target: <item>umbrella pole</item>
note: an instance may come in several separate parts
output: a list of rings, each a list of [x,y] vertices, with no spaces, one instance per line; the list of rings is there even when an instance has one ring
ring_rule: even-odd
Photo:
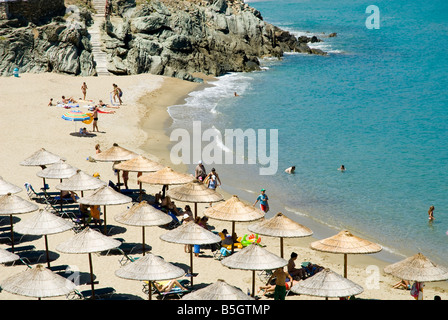
[[[145,256],[145,228],[146,227],[142,226],[142,244],[143,256]]]
[[[195,202],[195,220],[197,217],[197,202]]]
[[[45,243],[46,252],[47,264],[48,268],[50,268],[50,260],[49,256],[48,243],[47,235],[44,235]]]
[[[10,217],[11,233],[11,237],[12,249],[12,253],[14,253],[14,240],[13,225],[13,218],[11,213]]]
[[[120,170],[117,170],[117,186],[119,190],[121,190],[120,185]]]
[[[193,284],[193,246],[190,251],[190,275],[191,281],[190,279],[191,285],[192,288]]]
[[[93,269],[91,253],[89,251],[88,255],[89,257],[90,273],[91,285],[92,295],[92,299],[95,299],[94,286],[93,273]]]
[[[139,182],[140,191],[139,202],[143,201],[142,200],[142,192],[143,194],[142,189],[142,182]]]
[[[152,281],[148,281],[148,300],[152,300]]]
[[[255,287],[255,270],[252,270],[253,277],[252,278],[252,288],[251,297],[254,297]]]
[[[345,252],[344,257],[344,277],[347,278],[347,255]]]
[[[284,256],[283,240],[283,237],[280,237],[280,255],[282,259]]]
[[[232,235],[231,233],[232,244],[231,251],[233,255],[234,252],[234,245],[233,236],[235,232],[235,221],[232,221]]]
[[[107,231],[106,216],[106,205],[104,205],[104,234],[107,235]]]

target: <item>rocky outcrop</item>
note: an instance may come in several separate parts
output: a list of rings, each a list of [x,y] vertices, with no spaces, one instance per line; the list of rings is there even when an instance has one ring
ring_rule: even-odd
[[[102,50],[106,52],[108,72],[119,75],[149,73],[174,77],[192,81],[202,81],[194,76],[195,73],[218,76],[228,72],[245,72],[260,69],[259,59],[265,57],[282,57],[285,52],[297,52],[313,54],[326,54],[320,50],[310,48],[307,43],[321,40],[307,37],[297,38],[288,32],[264,21],[259,11],[246,4],[241,0],[148,0],[138,7],[133,0],[109,0],[111,15],[106,19],[101,32]],[[91,15],[87,10],[68,6],[66,16],[53,18],[51,22],[43,25],[21,25],[19,20],[0,20],[0,75],[10,75],[15,67],[19,67],[21,72],[58,72],[84,76],[95,75],[96,71],[87,27],[92,21]]]
[[[113,16],[106,21],[103,38],[109,62],[108,67],[109,71],[115,74],[126,74],[151,73],[177,77],[188,80],[198,80],[192,76],[196,72],[217,76],[232,71],[251,71],[259,69],[259,57],[281,57],[284,52],[298,52],[314,54],[326,54],[319,50],[309,48],[307,44],[311,39],[304,37],[298,39],[288,32],[265,22],[258,11],[239,0],[213,0],[209,1],[181,0],[153,0],[137,8],[126,1],[127,6],[124,10],[123,0],[113,0],[111,3]]]
[[[48,72],[55,72],[86,76],[94,75],[96,71],[94,65],[91,52],[90,44],[86,28],[90,15],[88,11],[75,8],[70,13],[70,8],[65,20],[59,17],[53,18],[51,23],[37,26],[32,23],[23,26],[19,20],[0,20],[0,75],[10,75],[15,67],[19,67],[20,72],[29,72],[33,73]]]

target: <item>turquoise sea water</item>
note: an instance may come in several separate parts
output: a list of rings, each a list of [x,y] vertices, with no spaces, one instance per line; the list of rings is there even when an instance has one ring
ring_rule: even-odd
[[[225,129],[278,129],[278,170],[275,175],[259,176],[258,165],[205,164],[207,169],[215,166],[223,182],[223,189],[254,202],[260,187],[265,187],[272,203],[268,217],[280,211],[304,224],[311,224],[316,237],[330,236],[344,228],[384,246],[386,251],[408,256],[420,252],[434,261],[448,266],[448,97],[448,2],[440,0],[425,2],[411,0],[366,2],[349,0],[333,1],[276,0],[272,1],[246,1],[259,10],[266,21],[288,30],[294,34],[316,35],[325,41],[312,45],[330,53],[327,57],[289,53],[281,60],[262,60],[263,72],[223,75],[214,86],[192,94],[185,105],[171,107],[169,111],[174,120],[173,128],[190,127],[193,120],[201,120],[202,129],[213,128],[223,133]],[[367,17],[366,8],[372,4],[380,9],[380,29],[368,29],[365,24]],[[429,224],[427,211],[430,205],[435,205],[435,221]],[[284,169],[292,165],[297,166],[295,175],[284,174]],[[342,163],[348,170],[343,173],[337,170]],[[335,31],[338,37],[326,37]],[[232,92],[238,92],[239,97],[234,97]]]

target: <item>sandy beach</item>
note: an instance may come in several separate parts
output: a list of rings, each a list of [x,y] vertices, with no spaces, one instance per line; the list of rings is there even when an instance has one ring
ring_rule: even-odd
[[[56,74],[22,74],[19,78],[9,77],[0,77],[0,125],[2,132],[0,143],[0,176],[7,181],[21,187],[23,191],[17,194],[24,199],[29,199],[24,186],[25,182],[31,183],[38,190],[43,182],[36,174],[41,168],[21,166],[19,163],[39,149],[44,148],[66,159],[67,163],[90,174],[98,172],[103,181],[116,180],[111,163],[86,161],[95,153],[94,145],[99,144],[103,151],[111,147],[113,143],[157,161],[166,166],[171,166],[168,147],[170,142],[165,131],[170,122],[166,107],[180,103],[190,91],[199,89],[203,84],[193,83],[171,78],[146,74],[136,76],[84,77],[74,77]],[[364,288],[364,292],[356,297],[363,299],[388,300],[414,300],[408,290],[393,289],[392,286],[400,280],[384,273],[383,268],[388,264],[374,255],[348,255],[348,278]],[[110,102],[111,84],[116,83],[123,91],[123,104],[112,114],[99,113],[98,130],[88,137],[80,137],[72,134],[82,126],[91,132],[92,124],[75,123],[63,120],[61,116],[67,109],[47,105],[51,97],[55,104],[63,95],[78,100],[81,95],[81,86],[84,81],[88,85],[86,100]],[[93,269],[97,283],[94,288],[112,287],[125,299],[147,299],[147,295],[142,292],[142,282],[118,278],[115,273],[121,266],[119,262],[120,256],[116,254],[105,255],[93,254]],[[194,270],[198,274],[193,283],[203,286],[222,279],[246,292],[251,287],[252,271],[233,270],[223,266],[207,248],[198,258],[194,258]],[[300,239],[285,239],[284,245],[285,258],[288,259],[291,252],[297,252],[299,256],[297,263],[308,260],[343,275],[343,255],[321,253],[311,249],[309,245],[316,238],[309,237]],[[186,268],[189,264],[189,255],[185,253],[183,245],[168,243],[158,238],[168,230],[158,227],[146,228],[146,242],[151,248],[151,252],[162,257],[167,261]],[[79,270],[86,280],[89,270],[88,256],[84,254],[66,254],[57,252],[55,246],[75,235],[72,230],[48,236],[49,248],[57,258],[51,262],[51,266],[70,265],[72,270]],[[125,211],[131,204],[111,206],[107,207],[107,221],[109,226],[113,226],[110,236],[122,239],[128,243],[141,244],[141,228],[121,225],[113,219],[114,215]],[[446,282],[426,283],[423,299],[432,300],[438,294],[443,300],[448,299]],[[4,279],[27,269],[25,265],[17,263],[13,266],[0,265],[0,284]],[[279,239],[262,236],[262,244],[272,253],[279,254]],[[44,249],[44,237],[25,237],[20,245],[34,245],[38,251]],[[209,219],[209,224],[216,231],[231,229],[231,223]],[[3,290],[0,294],[1,300],[27,300],[32,298],[15,295]],[[247,233],[248,223],[236,223],[236,232],[239,236]],[[292,294],[286,300],[324,299]],[[147,193],[152,195],[160,190],[159,186],[143,185]],[[1,222],[4,235],[8,235],[9,218],[5,216]],[[137,189],[136,173],[130,173],[129,186]],[[16,215],[16,223],[21,219],[25,220],[34,213]],[[79,290],[89,290],[91,285],[81,282]],[[47,180],[51,190],[60,180]],[[199,204],[199,216],[203,211],[206,205]],[[187,170],[182,166],[172,166],[177,170]],[[257,276],[256,288],[263,284]],[[183,208],[186,203],[176,202],[177,206]],[[81,102],[79,109],[89,111]],[[6,249],[9,245],[1,242],[0,247]],[[370,271],[378,270],[378,278]],[[65,296],[50,298],[65,300]],[[223,193],[224,198],[228,199],[231,195]],[[141,256],[140,252],[130,256]]]

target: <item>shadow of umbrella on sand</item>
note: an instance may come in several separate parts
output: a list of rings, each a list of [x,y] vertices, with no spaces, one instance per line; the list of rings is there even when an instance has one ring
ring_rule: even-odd
[[[255,300],[252,297],[247,295],[240,289],[234,286],[227,284],[223,279],[218,279],[215,283],[211,284],[204,288],[197,290],[182,297],[182,300]]]
[[[11,237],[11,247],[13,253],[14,251],[14,240],[13,225],[13,221],[12,214],[18,214],[29,213],[37,210],[40,208],[35,204],[23,199],[18,196],[9,193],[0,197],[0,215],[10,215]]]
[[[313,242],[310,245],[311,248],[315,250],[324,252],[340,254],[344,254],[344,277],[347,278],[347,254],[367,254],[376,253],[382,250],[381,246],[377,244],[361,238],[355,236],[346,230],[342,230],[337,234],[331,237],[321,240]]]
[[[284,256],[283,245],[283,238],[295,238],[311,236],[313,234],[312,230],[296,222],[289,218],[285,215],[281,213],[277,213],[274,217],[249,225],[247,229],[252,232],[258,234],[280,238],[280,255],[283,259]]]
[[[149,253],[149,254],[123,267],[115,272],[116,276],[126,279],[145,281],[149,281],[148,292],[148,299],[152,300],[152,282],[155,281],[169,280],[181,277],[185,274],[184,270],[166,261],[162,258]]]
[[[119,205],[128,203],[132,202],[132,198],[131,198],[120,193],[108,186],[103,186],[98,189],[91,194],[82,198],[78,199],[78,203],[86,205],[95,205],[99,206],[104,205],[104,234],[107,234],[106,210],[106,206],[111,205]]]
[[[288,264],[288,261],[274,254],[254,243],[231,255],[223,259],[221,263],[225,266],[232,269],[248,270],[252,270],[252,291],[251,296],[254,297],[255,287],[255,271],[271,270],[284,267]]]
[[[155,172],[164,168],[164,166],[143,156],[140,155],[134,158],[114,165],[113,168],[117,170],[132,172],[146,173],[151,172]],[[140,188],[140,202],[142,198],[142,182],[138,180]]]
[[[208,217],[213,219],[232,222],[232,238],[235,231],[235,222],[248,222],[258,220],[263,218],[265,214],[264,212],[242,201],[234,194],[231,198],[222,203],[219,203],[212,207],[207,208],[204,212],[204,215]],[[234,251],[234,244],[232,241],[232,254]]]
[[[32,297],[36,297],[40,300],[42,298],[60,296],[68,294],[76,289],[76,285],[71,281],[47,269],[41,265],[37,265],[35,268],[31,268],[8,278],[1,283],[1,288],[4,290],[17,295]]]
[[[298,282],[293,286],[291,287],[291,291],[297,294],[301,294],[305,295],[323,297],[327,299],[330,297],[334,298],[354,296],[363,292],[364,290],[361,286],[343,277],[327,268],[304,280]]]
[[[197,218],[197,203],[208,203],[219,202],[224,200],[223,196],[214,190],[209,188],[203,183],[197,180],[188,183],[174,188],[168,191],[168,194],[172,199],[184,202],[193,203],[195,208],[194,213],[194,217]]]
[[[83,254],[87,253],[89,257],[90,275],[90,281],[92,292],[92,298],[95,298],[93,275],[93,267],[91,254],[93,253],[105,251],[113,249],[118,247],[122,244],[120,241],[106,236],[99,232],[86,227],[85,229],[78,233],[73,237],[66,241],[57,245],[56,250],[63,253],[74,254]]]
[[[0,178],[0,195],[5,195],[9,193],[14,194],[21,192],[22,190],[21,188],[13,184],[6,181],[1,177]]]
[[[45,240],[45,244],[47,263],[48,268],[50,268],[50,262],[49,255],[48,242],[47,235],[61,233],[71,229],[75,226],[73,223],[45,210],[41,209],[39,211],[31,215],[28,219],[24,219],[18,223],[16,227],[16,232],[23,234],[30,235],[44,235]]]
[[[221,237],[213,233],[200,226],[192,221],[184,222],[184,223],[176,228],[167,232],[167,233],[161,235],[160,237],[163,241],[180,244],[191,245],[198,245],[213,244],[221,241]],[[190,266],[191,284],[193,287],[193,250],[190,250]]]
[[[142,239],[143,257],[145,254],[145,227],[154,226],[158,226],[167,224],[171,222],[172,218],[168,215],[160,210],[157,209],[150,205],[145,201],[134,204],[131,208],[119,214],[115,215],[114,219],[118,222],[127,225],[142,227]]]

